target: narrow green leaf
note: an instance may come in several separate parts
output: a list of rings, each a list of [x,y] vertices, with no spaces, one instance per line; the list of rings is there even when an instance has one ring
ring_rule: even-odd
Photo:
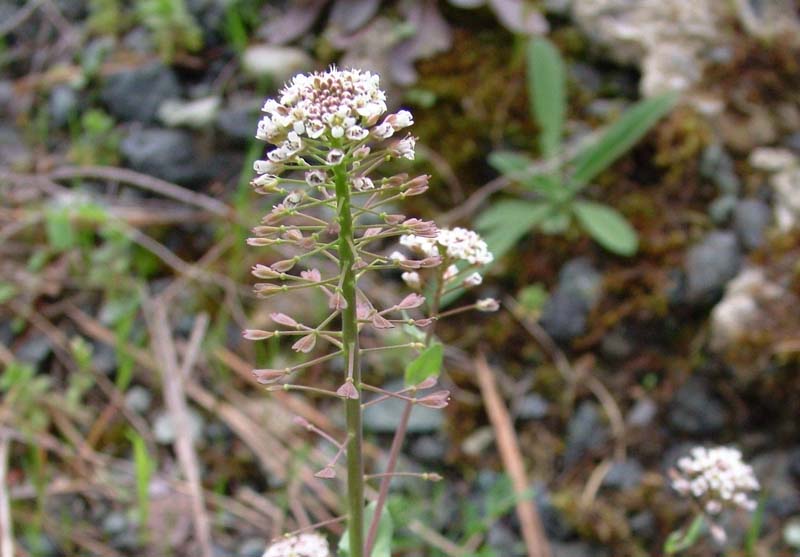
[[[640,101],[626,112],[606,130],[600,139],[577,156],[574,161],[574,170],[570,184],[572,188],[578,189],[588,183],[614,162],[644,136],[654,124],[672,109],[678,98],[676,94],[668,93]]]
[[[598,203],[586,201],[577,201],[573,207],[574,214],[583,228],[604,248],[614,253],[625,256],[632,256],[638,250],[638,240],[637,233],[620,213],[612,208]]]
[[[416,385],[430,377],[438,376],[441,370],[443,361],[443,346],[439,343],[433,343],[423,351],[405,367],[405,382],[406,386]]]
[[[373,549],[371,553],[371,557],[391,557],[391,546],[394,530],[394,524],[387,505],[385,506],[379,520],[378,529]],[[339,542],[338,547],[341,557],[350,557],[350,545],[349,541],[348,530],[345,530]],[[376,509],[376,502],[372,502],[366,508],[364,514],[365,532],[371,523]]]
[[[155,465],[150,455],[143,438],[135,431],[131,429],[128,433],[128,438],[132,444],[133,450],[137,500],[138,504],[138,511],[139,519],[141,524],[146,524],[149,512],[149,486],[152,475],[155,469]]]
[[[541,38],[533,38],[528,45],[527,54],[527,69],[528,93],[532,112],[540,129],[540,149],[545,158],[549,158],[558,154],[562,139],[566,108],[565,74],[562,60],[557,49],[548,40]]]
[[[516,181],[525,181],[531,178],[530,168],[534,162],[531,158],[524,154],[512,151],[506,151],[502,150],[491,152],[488,157],[488,163],[496,170],[502,174]]]
[[[496,261],[506,253],[532,228],[544,219],[551,210],[551,206],[545,202],[512,201],[506,200],[494,204],[476,219],[476,228],[482,232],[485,240]]]

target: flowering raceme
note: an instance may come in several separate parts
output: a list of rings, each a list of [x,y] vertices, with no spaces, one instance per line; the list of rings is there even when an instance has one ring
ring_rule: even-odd
[[[255,378],[271,390],[298,390],[336,398],[344,402],[347,433],[342,441],[304,421],[307,430],[336,445],[335,456],[314,476],[329,480],[338,478],[339,457],[346,456],[348,544],[350,557],[369,555],[392,476],[394,463],[381,476],[380,495],[367,533],[364,522],[364,471],[361,418],[363,406],[396,397],[411,405],[445,408],[450,400],[448,390],[426,392],[438,384],[434,376],[393,393],[362,381],[360,338],[399,326],[427,328],[425,334],[408,334],[409,342],[370,348],[371,354],[386,349],[419,351],[431,345],[437,319],[466,309],[497,310],[497,302],[489,299],[441,314],[438,305],[443,294],[455,288],[479,286],[483,279],[475,270],[493,259],[484,242],[473,232],[463,229],[439,230],[433,222],[405,216],[391,209],[404,199],[427,191],[429,176],[410,177],[403,173],[381,178],[377,172],[382,163],[394,159],[414,159],[415,139],[410,135],[397,139],[396,133],[414,124],[410,111],[402,110],[389,114],[378,76],[361,70],[332,68],[325,72],[297,76],[262,107],[265,115],[258,124],[257,137],[273,145],[264,158],[253,163],[257,175],[252,184],[257,193],[276,196],[276,202],[247,241],[252,246],[273,248],[281,253],[280,260],[255,265],[251,273],[261,281],[254,288],[258,298],[313,289],[321,292],[327,301],[328,315],[317,324],[306,324],[286,313],[272,312],[273,330],[247,329],[242,336],[255,341],[286,336],[297,354],[325,353],[283,368],[254,370]],[[399,270],[408,284],[412,283],[405,273],[424,274],[436,283],[431,301],[417,291],[393,303],[376,304],[360,283],[366,272]],[[327,365],[334,357],[344,362],[345,371],[335,390],[287,382],[300,380],[303,370]],[[415,253],[385,255],[387,244],[398,239]],[[400,447],[407,428],[401,423],[393,447]],[[377,393],[378,397],[364,404],[365,390]],[[306,555],[287,546],[288,555]],[[440,476],[426,473],[419,477],[429,480]]]

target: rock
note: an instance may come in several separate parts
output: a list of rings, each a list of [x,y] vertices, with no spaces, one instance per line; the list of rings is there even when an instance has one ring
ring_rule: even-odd
[[[19,133],[13,127],[4,125],[0,123],[0,166],[16,170],[24,170],[32,163],[32,155],[25,146],[25,143]]]
[[[704,149],[701,159],[699,171],[703,177],[712,181],[718,188],[721,194],[738,195],[741,185],[740,179],[736,173],[733,159],[720,143],[713,143]]]
[[[446,443],[441,439],[430,435],[426,435],[420,437],[413,442],[410,449],[409,454],[418,460],[429,463],[439,463],[443,461],[446,455]]]
[[[749,161],[752,166],[771,174],[770,182],[775,194],[773,200],[775,219],[780,230],[786,232],[798,227],[800,223],[800,158],[789,150],[776,148],[759,148],[752,152]]]
[[[649,96],[666,91],[684,91],[694,85],[702,75],[706,61],[703,57],[709,48],[720,41],[721,16],[714,0],[698,0],[691,2],[680,0],[572,0],[572,17],[592,41],[608,52],[611,58],[620,63],[637,65],[642,69],[641,91],[644,96]]]
[[[785,138],[783,142],[786,147],[791,150],[796,154],[800,154],[800,131],[798,131],[790,134]],[[0,106],[2,105],[2,101],[0,101]]]
[[[800,493],[791,475],[791,453],[779,450],[761,454],[751,460],[751,465],[756,476],[761,484],[761,493],[766,494],[765,512],[768,520],[772,518],[776,520],[784,520],[800,512]]]
[[[154,176],[172,182],[188,185],[207,179],[209,175],[209,170],[205,164],[198,160],[198,156],[195,152],[191,134],[181,130],[169,130],[154,128],[132,130],[121,142],[121,152],[129,167],[137,171]]]
[[[601,292],[602,277],[586,258],[577,258],[566,263],[559,273],[558,283],[553,293],[544,305],[540,321],[542,326],[556,341],[569,341],[585,333],[588,315],[597,302]]]
[[[169,127],[177,127],[182,126],[194,128],[202,128],[207,126],[215,120],[221,102],[219,97],[213,96],[187,101],[175,99],[168,99],[161,104],[158,110],[158,119]]]
[[[135,385],[130,387],[125,394],[125,403],[126,407],[135,412],[144,413],[150,408],[153,396],[149,390],[139,385]]]
[[[159,63],[154,63],[143,67],[121,71],[109,76],[101,87],[100,96],[112,114],[119,119],[129,121],[150,122],[154,120],[159,107],[165,100],[180,97],[180,89],[178,81],[171,69]]]
[[[728,412],[718,399],[712,395],[707,384],[701,380],[692,378],[683,385],[675,394],[669,408],[668,419],[670,426],[675,430],[686,434],[702,436],[712,435],[722,430],[728,419]]]
[[[753,198],[740,201],[735,207],[733,225],[740,242],[747,249],[755,249],[759,247],[763,244],[765,231],[769,225],[771,220],[771,211],[768,205],[762,201]]]
[[[242,68],[249,74],[255,77],[270,77],[277,83],[282,83],[297,73],[312,68],[314,63],[310,56],[303,50],[299,48],[267,44],[251,45],[245,50],[242,56]]]
[[[626,331],[620,328],[615,328],[604,335],[601,344],[601,350],[604,356],[618,360],[623,360],[630,357],[636,349],[634,344],[630,339]]]
[[[738,17],[744,28],[749,34],[762,39],[771,39],[781,35],[791,38],[797,43],[797,37],[800,32],[800,18],[798,18],[797,7],[793,0],[736,0],[735,4]]]
[[[103,532],[110,536],[116,536],[123,533],[129,526],[129,522],[124,513],[117,511],[107,513],[102,521],[102,526]]]
[[[724,298],[712,309],[711,318],[710,347],[717,352],[724,352],[728,350],[734,350],[755,331],[764,330],[771,317],[768,309],[771,304],[788,299],[789,293],[781,286],[768,280],[762,268],[746,268],[726,287]]]
[[[155,417],[153,424],[153,434],[155,439],[158,443],[166,445],[174,442],[176,437],[176,432],[174,423],[170,414],[166,412],[160,412]],[[204,427],[204,420],[195,410],[188,409],[190,435],[195,443],[201,439],[202,434]]]
[[[560,509],[553,504],[551,496],[546,487],[542,484],[538,484],[534,486],[535,494],[534,498],[547,538],[551,540],[566,540],[573,537],[574,533],[573,529],[563,515]]]
[[[536,393],[532,393],[523,397],[516,408],[516,417],[523,420],[531,420],[542,419],[547,415],[549,407],[549,402],[540,395]]]
[[[48,103],[48,110],[50,118],[50,124],[55,127],[59,128],[66,125],[72,117],[76,115],[78,108],[78,97],[74,88],[66,85],[58,85],[51,91]]]
[[[584,401],[579,406],[569,422],[567,428],[566,447],[564,457],[565,466],[568,468],[577,463],[587,452],[599,448],[608,441],[609,434],[597,404],[589,401]]]
[[[263,538],[246,538],[238,547],[236,551],[236,557],[260,557],[264,552],[267,544]]]
[[[516,550],[521,541],[517,535],[506,525],[502,522],[494,520],[488,530],[486,542],[497,554],[510,557],[516,555],[521,555],[525,553]]]
[[[800,481],[800,446],[793,448],[789,453],[788,460],[788,471],[795,479]]]
[[[690,303],[704,304],[719,296],[727,282],[735,276],[739,269],[741,262],[741,256],[735,234],[729,232],[713,231],[707,235],[697,244],[688,250],[685,263],[687,298]]]
[[[657,532],[657,522],[653,512],[646,510],[632,516],[629,523],[632,531],[636,537],[645,540],[653,539]]]
[[[216,119],[216,126],[226,137],[241,145],[244,145],[254,140],[261,104],[258,100],[244,100],[234,105],[232,104],[220,110]]]
[[[21,361],[29,364],[36,368],[40,367],[51,352],[51,347],[47,338],[43,335],[32,335],[22,343],[16,351],[16,358]]]
[[[118,368],[117,355],[115,348],[109,344],[103,343],[94,343],[92,350],[92,366],[97,371],[109,375]]]
[[[638,400],[637,401],[626,416],[626,420],[627,424],[633,427],[645,427],[650,424],[658,412],[658,408],[655,402],[651,398],[645,397]]]
[[[367,407],[363,414],[363,421],[365,430],[377,433],[389,434],[394,432],[401,417],[406,403],[398,398],[389,398],[383,402]],[[413,434],[432,433],[440,430],[444,421],[442,411],[415,405],[411,414],[408,425],[408,432]],[[403,387],[401,383],[391,383],[383,387],[387,390],[398,390]]]
[[[464,453],[468,456],[476,457],[483,453],[493,444],[495,437],[495,432],[491,426],[485,426],[475,430],[462,441],[461,448]]]
[[[629,459],[622,461],[615,461],[611,466],[603,480],[602,485],[606,487],[624,490],[632,489],[640,485],[644,472],[642,465],[636,459]]]

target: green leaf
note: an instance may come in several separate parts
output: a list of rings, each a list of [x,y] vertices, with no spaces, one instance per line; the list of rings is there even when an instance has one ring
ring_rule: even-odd
[[[614,253],[625,256],[632,256],[638,250],[638,240],[637,233],[620,213],[612,208],[598,203],[586,201],[577,201],[573,207],[574,214],[584,229],[604,248]]]
[[[371,557],[391,557],[391,546],[394,528],[393,520],[387,506],[385,506],[380,517],[376,539],[371,553]],[[350,553],[349,533],[346,529],[340,539],[338,547],[341,557],[349,557]],[[375,512],[376,506],[376,502],[372,502],[365,508],[364,519],[365,532],[368,530]]]
[[[541,129],[539,141],[542,154],[548,158],[557,155],[560,148],[563,131],[566,109],[565,74],[562,60],[557,49],[547,39],[535,38],[530,41],[527,50],[527,70],[528,92],[532,113]]]
[[[69,213],[64,209],[48,210],[45,215],[45,228],[49,244],[58,251],[65,251],[75,246],[77,241],[75,231],[71,222]]]
[[[593,179],[614,162],[644,136],[654,124],[672,109],[678,98],[676,94],[668,93],[640,101],[626,112],[606,130],[600,139],[577,156],[574,161],[574,170],[571,181],[571,188],[579,189]]]
[[[488,163],[495,169],[502,174],[516,181],[528,181],[531,177],[530,167],[535,163],[531,158],[524,154],[511,151],[492,151],[488,157]]]
[[[476,228],[483,232],[483,237],[496,260],[506,253],[532,228],[548,216],[552,208],[548,202],[534,202],[505,200],[494,204],[476,219]]]
[[[704,530],[705,522],[702,514],[698,514],[689,527],[685,534],[680,530],[675,531],[670,534],[664,544],[664,553],[667,555],[673,555],[691,548],[696,542]]]
[[[406,366],[405,373],[405,382],[406,386],[410,386],[418,384],[430,377],[438,376],[441,370],[443,361],[443,346],[439,343],[433,343],[423,351],[412,361]]]

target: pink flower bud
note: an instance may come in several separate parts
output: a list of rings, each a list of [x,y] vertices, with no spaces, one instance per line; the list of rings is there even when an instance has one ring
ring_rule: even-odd
[[[310,422],[301,416],[295,416],[293,419],[293,423],[298,426],[305,428],[309,428],[311,426]]]
[[[262,384],[268,384],[273,383],[283,378],[288,372],[284,369],[281,370],[277,369],[254,369],[252,372],[258,382]]]
[[[280,273],[279,273],[264,265],[260,264],[256,264],[256,265],[252,267],[252,273],[255,277],[263,279],[271,279],[279,277]]]
[[[335,291],[329,295],[328,300],[328,305],[330,309],[340,311],[346,309],[348,306],[347,300],[345,298],[339,291]]]
[[[247,238],[246,242],[248,245],[256,247],[272,245],[275,241],[273,239],[257,237],[250,237],[252,238]]]
[[[493,298],[485,298],[477,301],[476,304],[476,310],[483,312],[494,312],[499,310],[500,306],[499,302]]]
[[[337,389],[336,394],[341,397],[351,399],[358,399],[360,398],[358,390],[355,387],[352,382],[348,380]]]
[[[292,269],[296,263],[296,259],[292,258],[290,259],[283,260],[273,263],[270,267],[275,271],[280,272],[284,272],[288,271]]]
[[[406,196],[414,196],[419,195],[425,192],[429,187],[430,175],[421,175],[413,179],[408,183],[407,188],[404,192]]]
[[[404,221],[402,224],[405,229],[412,234],[423,237],[429,237],[431,238],[436,237],[438,230],[435,224],[431,221],[426,221],[414,218],[411,218]]]
[[[384,221],[388,224],[395,225],[399,224],[405,220],[406,220],[406,216],[401,214],[391,214],[384,217]]]
[[[332,479],[336,477],[336,473],[333,467],[328,466],[315,473],[314,476],[321,479]]]
[[[271,283],[256,283],[253,288],[254,292],[258,297],[262,298],[266,298],[275,294],[276,294],[282,290],[281,287]]]
[[[394,325],[382,316],[376,313],[372,317],[372,325],[377,329],[385,329],[394,328]]]
[[[316,334],[311,333],[302,337],[295,342],[292,347],[295,351],[305,353],[309,353],[314,347],[316,343]]]
[[[310,269],[301,272],[300,274],[302,278],[312,282],[321,282],[321,275],[319,270],[315,269]]]
[[[277,323],[285,326],[295,328],[299,327],[298,321],[297,322],[289,316],[283,313],[270,313],[270,318]]]
[[[444,408],[449,404],[450,392],[447,390],[440,390],[421,398],[417,399],[417,403],[428,408],[439,409]]]
[[[367,238],[378,235],[379,234],[383,231],[383,227],[369,227],[371,228],[366,229],[362,236],[363,238]]]
[[[420,390],[428,389],[434,387],[438,383],[438,379],[435,377],[429,377],[416,385],[416,388]]]
[[[301,241],[304,237],[301,231],[296,228],[289,228],[285,233],[283,237],[286,239],[293,241]]]
[[[396,305],[396,308],[401,310],[412,309],[417,308],[421,306],[425,303],[425,297],[417,293],[413,293],[406,296],[401,302]]]
[[[414,320],[414,325],[423,328],[427,327],[433,323],[434,319],[432,318],[422,318],[424,319],[420,319]]]
[[[262,330],[252,329],[247,329],[242,332],[242,336],[246,339],[251,340],[262,340],[271,338],[275,334],[272,332]]]

